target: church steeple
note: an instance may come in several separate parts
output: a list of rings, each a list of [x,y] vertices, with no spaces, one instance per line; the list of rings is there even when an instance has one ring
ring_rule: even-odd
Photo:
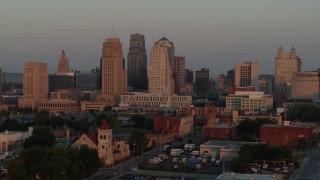
[[[66,57],[65,52],[63,49],[61,55],[59,62],[58,69],[58,73],[65,73],[70,72],[69,67],[69,61]]]
[[[291,59],[296,58],[297,54],[296,56],[296,50],[294,46],[293,45],[290,51],[290,57]]]

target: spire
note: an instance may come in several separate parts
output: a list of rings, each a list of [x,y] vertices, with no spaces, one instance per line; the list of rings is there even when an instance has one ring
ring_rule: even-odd
[[[296,50],[294,46],[293,45],[290,51],[290,58],[296,58]]]
[[[283,50],[281,46],[279,46],[277,54],[277,57],[280,58],[283,56]]]
[[[65,52],[66,51],[62,50],[60,60],[59,58],[58,73],[65,73],[70,72],[69,67],[69,61],[66,57]]]

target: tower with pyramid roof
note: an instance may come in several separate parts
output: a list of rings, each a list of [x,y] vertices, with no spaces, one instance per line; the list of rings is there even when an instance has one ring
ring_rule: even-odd
[[[103,121],[99,130],[98,131],[98,153],[99,157],[103,160],[106,165],[109,165],[113,164],[114,160],[113,159],[113,153],[112,134],[112,129],[111,129],[106,121]]]

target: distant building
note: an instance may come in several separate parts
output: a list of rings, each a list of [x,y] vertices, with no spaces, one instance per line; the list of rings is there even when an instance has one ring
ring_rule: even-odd
[[[38,109],[41,110],[48,110],[49,112],[54,114],[63,112],[67,114],[69,113],[71,114],[75,114],[80,113],[80,106],[77,100],[78,100],[78,95],[76,90],[74,89],[61,89],[54,92],[51,92],[51,100],[47,101],[39,102],[38,105]]]
[[[2,81],[4,83],[15,83],[22,84],[23,82],[23,73],[17,73],[3,72]]]
[[[127,92],[127,72],[124,67],[125,67],[124,63],[123,54],[122,44],[118,38],[107,38],[103,44],[102,53],[102,66],[101,70],[102,76],[102,94],[105,95],[120,95],[124,92]]]
[[[70,72],[69,67],[69,61],[66,57],[64,49],[61,54],[61,56],[59,60],[58,71],[56,72],[61,73],[68,73]]]
[[[294,99],[303,99],[318,100],[320,99],[319,95],[320,91],[320,75],[318,71],[308,71],[304,72],[300,72],[294,73],[292,74],[291,87],[291,98]]]
[[[28,62],[26,63],[25,64],[25,70],[23,80],[23,98],[19,98],[19,107],[22,108],[30,108],[34,109],[37,108],[37,104],[40,102],[46,101],[48,97],[48,77],[47,64],[45,63],[32,62]]]
[[[128,60],[127,68],[128,72],[128,86],[134,89],[132,90],[134,91],[146,91],[148,87],[147,66],[147,57],[145,45],[145,40],[144,35],[143,35],[136,33],[137,34],[132,34],[130,37],[130,44],[128,56],[127,60]]]
[[[138,92],[134,92],[130,93],[126,93],[122,95],[121,96],[121,101],[119,105],[121,107],[125,107],[146,108],[151,108],[151,109],[155,108],[155,109],[163,107],[171,108],[184,107],[189,107],[192,103],[192,97],[190,96],[181,96],[173,95],[171,96],[159,94],[144,93]]]
[[[28,131],[26,132],[18,132],[10,131],[6,130],[6,131],[0,133],[0,151],[3,152],[11,152],[22,148],[24,144],[25,139],[29,138],[32,134],[33,130],[33,127],[29,127]]]
[[[234,79],[235,87],[245,87],[250,86],[254,87],[257,92],[259,88],[259,77],[260,71],[259,66],[259,62],[257,59],[255,63],[248,61],[242,64],[236,64],[235,66],[234,75]]]
[[[187,135],[192,133],[193,125],[193,117],[191,116],[183,116],[185,117],[179,116],[168,116],[158,115],[153,118],[153,130],[154,132],[165,133],[172,133],[176,136],[174,137],[182,137],[187,136]]]
[[[49,93],[56,91],[60,89],[72,88],[76,88],[76,81],[75,74],[72,72],[66,72],[68,73],[63,73],[49,74]]]
[[[224,81],[224,87],[227,88],[234,87],[235,79],[235,73],[234,69],[232,69],[228,71]]]
[[[209,69],[203,68],[202,67],[200,71],[196,71],[196,76],[195,74],[196,81],[195,83],[197,95],[201,97],[206,97],[208,96],[210,91],[209,82]]]
[[[274,93],[274,75],[260,75],[259,82],[259,91],[261,91],[265,93],[267,95],[275,94]]]
[[[299,56],[297,55],[296,50],[294,47],[291,48],[290,53],[286,54],[283,50],[281,46],[280,46],[278,50],[277,55],[275,59],[275,94],[278,100],[279,99],[283,99],[289,97],[290,97],[291,80],[294,73],[301,72],[301,66],[302,62]]]
[[[125,159],[129,157],[130,157],[130,153],[129,144],[125,141],[121,139],[113,139],[112,134],[112,129],[110,129],[109,125],[104,121],[101,126],[98,130],[98,132],[93,134],[82,134],[76,141],[72,142],[74,143],[70,146],[75,148],[88,147],[92,149],[97,149],[99,157],[103,162],[106,166],[110,166],[114,164],[115,163],[120,161],[120,159]]]
[[[280,146],[285,146],[299,148],[306,148],[311,142],[313,135],[315,134],[314,129],[315,129],[314,125],[306,123],[299,122],[291,123],[289,121],[285,121],[284,125],[274,125],[266,124],[261,126],[260,129],[260,140],[261,142],[273,145]],[[318,132],[315,133],[318,134]]]
[[[174,46],[173,42],[170,42],[167,38],[163,37],[159,41],[155,42],[151,50],[151,59],[149,67],[148,76],[149,79],[148,84],[148,92],[154,94],[159,94],[170,95],[174,94],[174,82],[173,75],[174,53]]]
[[[185,57],[181,56],[175,56],[174,59],[173,73],[175,88],[175,94],[181,94],[183,88],[185,88]]]
[[[99,73],[97,72],[84,72],[76,71],[75,73],[75,77],[76,89],[78,89],[78,91],[94,91],[98,90],[99,80]]]
[[[193,84],[194,80],[193,75],[193,71],[189,69],[185,69],[185,76],[186,74],[185,79],[185,83],[189,84]]]
[[[218,77],[218,82],[217,86],[218,94],[221,94],[225,92],[225,78],[224,74],[220,74]]]
[[[0,67],[0,105],[2,102],[2,70]]]
[[[270,110],[273,108],[273,97],[269,95],[266,95],[262,92],[256,92],[236,91],[235,94],[229,94],[226,98],[226,107],[227,109],[238,110],[245,110],[255,112],[263,111],[262,112]]]

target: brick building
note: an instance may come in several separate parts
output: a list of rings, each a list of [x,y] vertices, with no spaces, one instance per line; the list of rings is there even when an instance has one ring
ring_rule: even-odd
[[[174,137],[181,137],[186,136],[186,135],[191,133],[192,132],[193,122],[193,117],[191,116],[180,117],[176,116],[168,116],[158,115],[153,118],[153,131],[155,132],[168,133],[172,133],[176,136]]]
[[[307,123],[291,123],[285,122],[284,125],[262,125],[260,128],[260,134],[261,142],[273,145],[281,146],[298,147],[306,147],[310,143],[313,136],[314,127],[311,125]]]

